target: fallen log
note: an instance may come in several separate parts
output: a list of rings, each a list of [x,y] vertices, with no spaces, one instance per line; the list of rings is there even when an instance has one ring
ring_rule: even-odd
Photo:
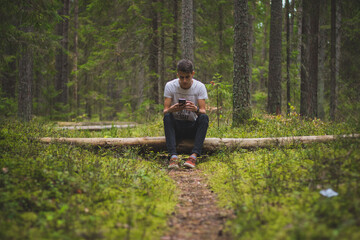
[[[110,121],[102,121],[100,122],[57,122],[57,124],[59,127],[76,126],[91,126],[108,125],[120,125],[133,124],[137,124],[134,122],[128,122]]]
[[[359,138],[360,134],[351,134],[347,135],[333,135],[311,136],[276,137],[272,138],[206,138],[204,142],[203,151],[206,152],[212,152],[219,149],[224,148],[232,150],[243,148],[261,148],[275,146],[286,146],[296,144],[305,144],[319,142],[327,142],[339,139]],[[148,137],[126,138],[52,138],[47,137],[38,139],[42,142],[47,143],[57,142],[83,145],[108,146],[140,146],[157,150],[166,150],[166,146],[165,137]],[[190,151],[193,146],[193,141],[188,140],[184,140],[177,145],[178,151]]]
[[[84,126],[70,126],[58,127],[55,129],[70,130],[84,130],[99,131],[104,129],[119,128],[131,128],[136,127],[136,124],[125,124],[121,125],[102,125]]]

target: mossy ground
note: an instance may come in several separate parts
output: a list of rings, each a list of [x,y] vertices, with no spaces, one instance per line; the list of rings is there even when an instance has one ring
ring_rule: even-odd
[[[164,153],[145,152],[140,149],[131,149],[82,147],[64,144],[43,144],[35,140],[39,137],[120,137],[163,136],[162,120],[160,116],[154,120],[134,128],[118,129],[114,128],[97,132],[57,130],[52,123],[36,121],[26,124],[8,120],[1,122],[0,137],[0,239],[159,239],[167,230],[167,222],[177,203],[179,191],[167,171]],[[236,217],[227,223],[227,227],[236,239],[344,239],[359,238],[360,213],[360,160],[359,140],[330,142],[280,148],[257,149],[229,152],[225,149],[220,149],[214,154],[199,161],[198,167],[203,173],[209,188],[217,194],[220,206],[234,212]],[[343,123],[337,124],[323,122],[319,120],[305,120],[294,114],[288,117],[275,117],[259,114],[242,127],[234,128],[224,120],[218,128],[214,117],[211,122],[207,137],[266,137],[354,133],[360,128]],[[336,197],[327,198],[320,195],[319,190],[331,188],[340,194]]]

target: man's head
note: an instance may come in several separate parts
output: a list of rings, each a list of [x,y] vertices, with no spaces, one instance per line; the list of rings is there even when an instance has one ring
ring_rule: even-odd
[[[193,64],[190,60],[186,59],[183,59],[179,61],[177,65],[177,72],[181,72],[179,71],[186,73],[192,73],[194,70]]]
[[[177,76],[179,77],[179,81],[181,88],[186,89],[190,88],[193,82],[193,77],[195,73],[194,70],[193,65],[191,61],[186,59],[183,59],[179,61],[177,67]]]

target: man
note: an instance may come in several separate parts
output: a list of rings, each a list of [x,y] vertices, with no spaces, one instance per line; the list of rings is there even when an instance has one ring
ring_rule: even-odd
[[[179,159],[176,150],[176,141],[183,139],[194,139],[195,141],[191,154],[184,164],[185,167],[194,168],[196,164],[196,159],[200,156],[208,127],[209,119],[206,114],[205,105],[205,101],[208,97],[206,88],[204,84],[192,78],[195,74],[191,60],[183,59],[178,62],[177,69],[177,74],[178,78],[170,81],[165,85],[164,96],[164,127],[167,147],[170,157],[169,168],[179,168]],[[184,103],[179,103],[179,99],[183,99]]]

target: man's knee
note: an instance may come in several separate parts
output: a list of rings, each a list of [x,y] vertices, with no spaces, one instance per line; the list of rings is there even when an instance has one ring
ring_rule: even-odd
[[[163,122],[164,120],[164,122],[167,121],[171,121],[172,119],[172,114],[171,113],[168,113],[164,114]]]
[[[208,115],[204,114],[202,114],[198,116],[199,120],[199,124],[203,124],[208,125],[209,121],[209,119]]]

